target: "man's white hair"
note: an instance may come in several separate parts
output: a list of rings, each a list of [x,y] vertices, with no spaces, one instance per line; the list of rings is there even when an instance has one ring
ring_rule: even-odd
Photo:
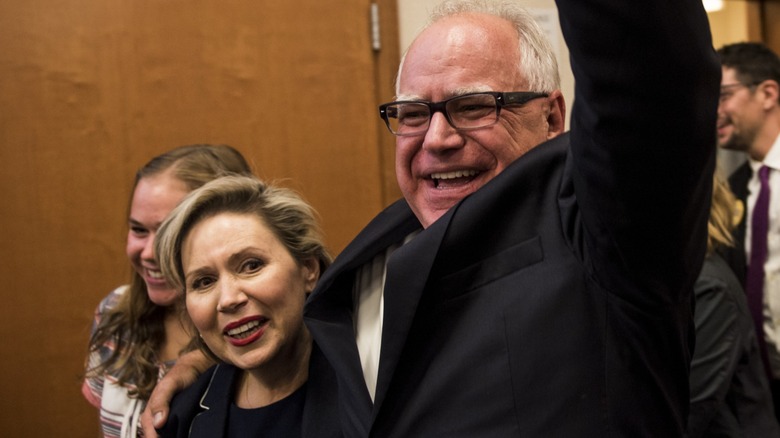
[[[517,66],[521,74],[528,82],[529,90],[549,93],[560,88],[560,80],[557,61],[547,37],[529,11],[513,1],[501,0],[446,0],[435,7],[423,31],[437,21],[450,16],[467,13],[480,13],[500,17],[512,23],[518,34],[519,44],[518,62]],[[396,79],[396,95],[399,91],[400,77],[406,54],[403,54]]]

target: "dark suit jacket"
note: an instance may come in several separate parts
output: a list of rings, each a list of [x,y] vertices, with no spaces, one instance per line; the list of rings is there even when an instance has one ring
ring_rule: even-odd
[[[202,374],[195,383],[175,396],[171,403],[171,410],[166,423],[158,432],[161,438],[220,438],[226,436],[229,417],[229,408],[235,397],[235,388],[236,382],[242,371],[234,366],[227,364],[218,364]],[[308,380],[301,422],[302,437],[336,438],[341,436],[338,423],[338,406],[330,400],[335,391],[335,380],[329,365],[322,360],[322,354],[314,353],[309,370],[310,374],[318,377]],[[318,352],[315,344],[313,352]]]
[[[406,203],[401,200],[378,215],[337,258],[318,284],[305,309],[305,322],[336,372],[342,428],[348,437],[607,437],[669,437],[682,436],[687,418],[690,349],[692,341],[691,291],[704,257],[714,154],[714,130],[720,67],[712,49],[706,17],[699,0],[627,2],[616,0],[558,0],[558,5],[577,83],[570,133],[536,147],[397,251],[388,259],[381,354],[375,400],[373,405],[362,376],[352,316],[352,294],[356,269],[421,226]]]
[[[695,284],[695,308],[696,346],[691,366],[691,409],[688,428],[689,438],[718,437],[780,437],[780,429],[774,414],[772,399],[745,294],[735,275],[720,256],[714,254],[706,259],[701,274]]]
[[[746,224],[747,212],[748,184],[752,176],[752,170],[748,160],[735,170],[729,177],[729,185],[732,191],[738,200],[742,202],[743,208],[743,216],[732,234],[734,241],[734,247],[723,247],[720,252],[739,280],[743,288],[745,287],[747,261],[745,251]]]

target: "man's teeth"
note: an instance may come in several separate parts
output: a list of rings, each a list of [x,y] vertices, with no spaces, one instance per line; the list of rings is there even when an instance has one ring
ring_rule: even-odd
[[[442,180],[453,179],[463,177],[471,177],[476,175],[479,173],[475,170],[459,170],[457,171],[448,172],[442,173],[434,173],[430,175],[432,179]]]
[[[260,326],[260,320],[255,320],[250,322],[249,322],[240,326],[227,331],[227,335],[232,337],[243,338],[249,335],[249,332],[253,331],[256,328]]]

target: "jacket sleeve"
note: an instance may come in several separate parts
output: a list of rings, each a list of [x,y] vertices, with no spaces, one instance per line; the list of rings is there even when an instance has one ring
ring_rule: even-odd
[[[696,307],[694,316],[697,343],[691,366],[691,411],[689,417],[689,437],[694,438],[702,435],[723,404],[731,383],[741,352],[741,347],[745,341],[742,337],[738,317],[741,312],[728,289],[728,284],[716,277],[703,275],[697,281],[695,287]]]
[[[626,3],[618,0],[557,0],[563,33],[569,48],[576,87],[571,119],[571,146],[574,163],[573,179],[586,232],[585,239],[591,253],[597,279],[615,293],[629,293],[639,288],[649,293],[624,296],[638,304],[636,300],[688,297],[704,258],[715,149],[715,126],[721,67],[712,46],[707,17],[700,0],[658,0]]]

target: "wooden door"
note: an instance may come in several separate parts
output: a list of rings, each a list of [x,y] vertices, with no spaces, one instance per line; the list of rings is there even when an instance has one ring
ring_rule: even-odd
[[[776,24],[780,22],[780,1],[763,0],[762,5],[763,11],[764,13],[762,22],[766,44],[776,53],[780,54],[780,27]]]
[[[147,159],[174,146],[196,143],[227,143],[241,150],[252,163],[258,175],[297,188],[320,211],[329,246],[336,254],[373,215],[399,195],[393,176],[393,141],[377,117],[376,104],[392,97],[392,83],[398,58],[395,1],[380,1],[381,49],[373,48],[370,0],[293,2],[262,0],[28,0],[0,2],[0,189],[0,270],[3,280],[0,320],[0,395],[0,436],[80,437],[97,435],[97,413],[79,394],[92,311],[103,296],[130,277],[124,252],[127,206],[133,174]]]

